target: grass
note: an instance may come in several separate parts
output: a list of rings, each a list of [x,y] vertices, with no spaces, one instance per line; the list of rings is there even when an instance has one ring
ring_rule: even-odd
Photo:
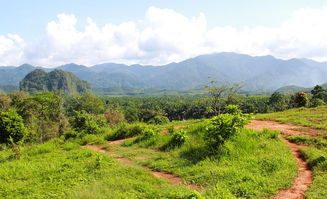
[[[147,166],[155,170],[165,171],[179,176],[187,182],[207,187],[205,193],[203,193],[206,198],[267,198],[277,193],[278,190],[289,187],[292,183],[293,179],[297,174],[297,167],[296,162],[292,157],[290,151],[286,145],[279,139],[278,132],[266,130],[260,132],[252,130],[245,129],[230,140],[226,142],[224,147],[214,154],[206,147],[203,138],[203,130],[206,128],[200,123],[183,128],[187,131],[187,140],[181,147],[164,151],[163,146],[169,142],[171,138],[170,134],[159,135],[146,140],[141,140],[137,139],[125,141],[122,145],[108,145],[107,149],[115,152],[117,156],[126,157],[135,161],[139,164]]]
[[[320,149],[323,148],[327,148],[327,140],[321,138],[308,136],[290,136],[286,138],[288,139],[288,140],[299,145],[310,145]]]
[[[311,108],[300,108],[292,109],[282,112],[278,112],[266,114],[259,114],[255,116],[256,119],[265,120],[272,120],[284,123],[294,123],[292,124],[320,129],[327,130],[327,106],[319,106],[321,107]]]
[[[24,147],[21,152],[22,155],[20,160],[14,159],[13,153],[8,149],[0,150],[0,198],[102,198],[186,198],[198,194],[184,186],[178,186],[172,185],[164,180],[156,178],[140,167],[126,166],[122,165],[105,154],[100,154],[91,150],[80,148],[78,144],[67,142],[65,143],[58,139],[56,139],[41,145],[31,146]]]
[[[309,189],[305,194],[306,198],[311,199],[325,199],[327,195],[327,149],[325,148],[323,149],[319,149],[311,147],[312,148],[305,148],[300,150],[301,153],[314,171],[314,179],[312,184]]]

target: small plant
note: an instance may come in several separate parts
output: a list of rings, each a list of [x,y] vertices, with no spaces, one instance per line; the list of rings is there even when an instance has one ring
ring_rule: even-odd
[[[170,143],[174,146],[179,147],[184,144],[187,138],[186,131],[182,129],[180,130],[179,130],[173,133],[172,136]]]
[[[234,135],[241,129],[242,129],[247,122],[249,116],[244,114],[235,114],[237,115],[229,114],[222,114],[220,115],[215,117],[211,119],[206,129],[205,134],[205,140],[208,146],[214,150],[218,149],[220,146],[224,144],[226,140],[227,140]]]

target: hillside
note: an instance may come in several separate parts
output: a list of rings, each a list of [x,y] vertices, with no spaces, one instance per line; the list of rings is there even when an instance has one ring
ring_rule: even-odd
[[[69,72],[61,70],[54,70],[48,73],[47,73],[41,69],[35,69],[35,70],[26,75],[20,83],[20,89],[31,93],[49,91],[54,91],[55,93],[62,92],[69,95],[74,94],[78,94],[85,93],[90,91],[90,85],[85,81],[80,79],[73,74]]]
[[[292,94],[303,91],[303,92],[307,92],[309,93],[314,87],[307,88],[293,85],[289,86],[285,86],[278,89],[275,91],[283,94]],[[319,85],[321,86],[325,89],[327,89],[327,83],[326,83]]]
[[[218,53],[195,57],[178,63],[172,63],[167,65],[159,66],[126,65],[122,64],[107,63],[88,67],[82,65],[68,64],[56,68],[73,73],[78,77],[89,82],[93,88],[130,88],[145,89],[149,88],[166,89],[199,89],[209,82],[208,77],[214,77],[221,82],[244,82],[244,89],[252,91],[256,90],[273,91],[279,88],[290,85],[297,85],[301,87],[309,87],[326,82],[327,72],[327,62],[316,62],[312,60],[304,59],[295,59],[285,60],[277,59],[271,56],[262,56],[254,57],[242,54],[230,53]],[[23,65],[19,67],[0,67],[0,85],[10,85],[17,86],[22,78],[36,68],[29,65]]]

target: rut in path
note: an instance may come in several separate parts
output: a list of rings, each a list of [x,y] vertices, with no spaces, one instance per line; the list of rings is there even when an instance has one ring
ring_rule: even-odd
[[[298,176],[294,180],[293,185],[288,189],[282,190],[275,196],[271,198],[276,199],[305,199],[304,195],[305,191],[309,188],[309,186],[312,182],[312,172],[309,168],[308,165],[302,158],[299,151],[300,148],[304,148],[305,146],[298,145],[290,142],[284,136],[295,135],[306,135],[315,137],[318,136],[319,131],[313,129],[305,128],[308,130],[304,132],[295,131],[294,129],[304,128],[305,127],[296,126],[291,124],[282,124],[272,121],[267,121],[253,120],[245,127],[258,130],[262,130],[265,128],[281,131],[283,136],[283,141],[288,145],[291,150],[292,154],[295,158],[297,162],[299,167],[298,172]]]
[[[187,184],[180,178],[176,176],[166,172],[160,171],[156,171],[152,170],[148,167],[144,166],[141,166],[148,171],[154,176],[158,178],[160,178],[167,179],[171,184],[180,185],[185,185],[192,189],[197,190],[202,190],[205,189],[201,186],[200,186],[193,184]],[[116,154],[112,151],[108,151],[102,148],[102,146],[92,145],[88,145],[83,147],[86,148],[98,151],[99,152],[108,154],[118,161],[123,164],[134,166],[136,165],[133,161],[127,158],[122,157],[118,157],[114,156]],[[131,138],[127,139],[123,139],[109,142],[106,144],[118,144],[130,139],[133,139]]]

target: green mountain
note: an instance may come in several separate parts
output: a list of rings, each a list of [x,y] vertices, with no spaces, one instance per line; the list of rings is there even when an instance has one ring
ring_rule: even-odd
[[[177,63],[173,63],[161,66],[141,65],[129,65],[108,63],[87,67],[82,65],[70,64],[58,67],[58,69],[70,72],[77,76],[77,77],[90,83],[94,89],[131,88],[138,90],[152,89],[171,90],[182,89],[186,90],[191,89],[201,89],[205,85],[209,83],[208,76],[215,77],[218,81],[231,83],[240,82],[244,83],[244,90],[253,91],[273,91],[279,88],[290,85],[295,85],[306,88],[323,83],[327,81],[327,62],[318,62],[306,59],[296,59],[284,60],[275,58],[272,56],[252,56],[234,53],[218,53],[214,54],[202,55]],[[27,74],[36,68],[26,64],[19,67],[0,67],[0,85],[9,85],[18,86],[20,80]],[[54,70],[42,68],[43,70],[48,71]]]
[[[41,69],[36,69],[26,75],[24,79],[20,83],[20,90],[26,91],[30,93],[40,92],[45,91],[52,91],[56,93],[61,92],[69,95],[80,94],[90,92],[91,88],[88,82],[80,79],[73,74],[69,72],[57,69],[52,71],[48,73]]]

